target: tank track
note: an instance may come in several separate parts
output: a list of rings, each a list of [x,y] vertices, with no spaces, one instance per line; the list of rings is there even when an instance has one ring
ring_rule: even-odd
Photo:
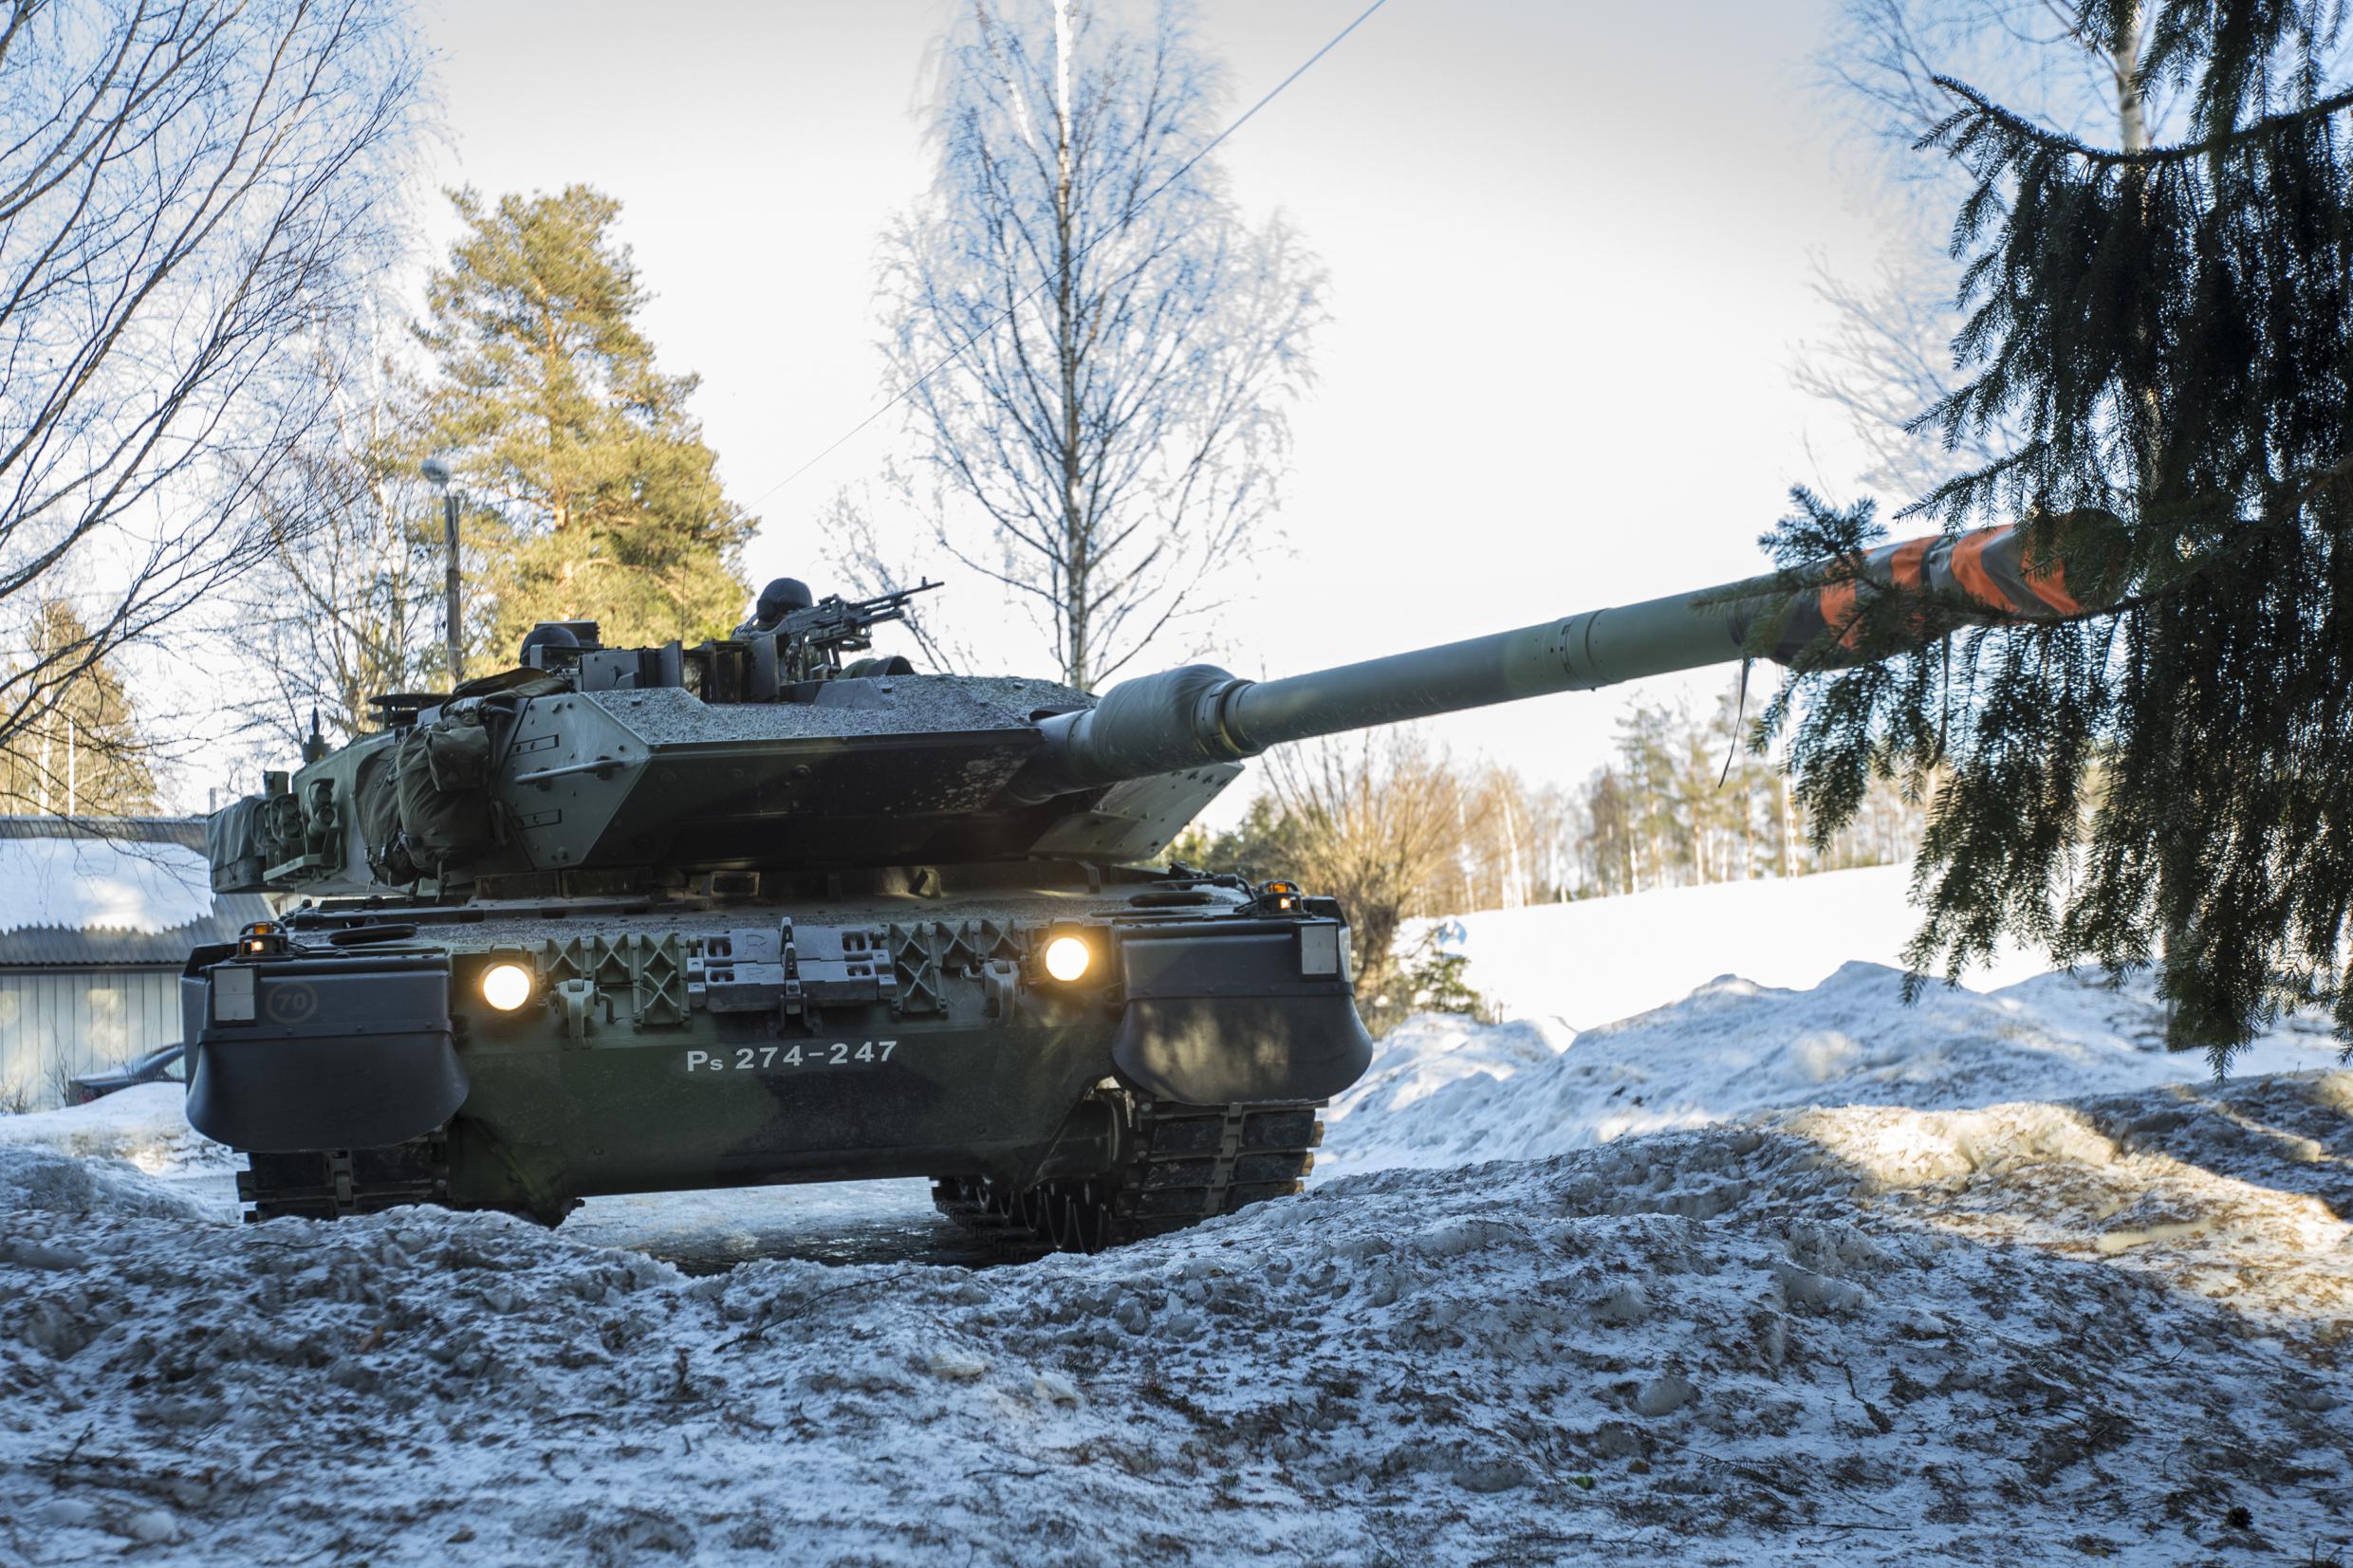
[[[1130,1153],[1113,1171],[1086,1178],[1058,1179],[1020,1189],[984,1177],[935,1178],[933,1202],[941,1213],[1001,1257],[1039,1256],[1056,1250],[1090,1253],[1174,1232],[1255,1203],[1298,1192],[1321,1142],[1320,1101],[1204,1107],[1139,1099],[1129,1101]]]
[[[1321,1102],[1289,1102],[1204,1107],[1123,1098],[1129,1153],[1112,1171],[1014,1188],[985,1177],[936,1178],[932,1186],[936,1208],[996,1256],[1012,1259],[1061,1251],[1094,1252],[1174,1232],[1258,1202],[1298,1192],[1322,1139]],[[450,1208],[447,1142],[436,1135],[388,1148],[317,1153],[252,1153],[236,1181],[248,1223],[288,1217],[332,1220],[423,1203]]]
[[[447,1147],[440,1137],[429,1137],[392,1147],[319,1153],[251,1153],[236,1179],[239,1199],[250,1206],[244,1217],[250,1224],[286,1216],[330,1220],[417,1204],[449,1206]]]

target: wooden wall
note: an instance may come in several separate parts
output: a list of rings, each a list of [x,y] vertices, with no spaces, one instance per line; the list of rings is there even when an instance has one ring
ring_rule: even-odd
[[[0,969],[0,1106],[13,1106],[20,1092],[31,1109],[61,1104],[65,1080],[71,1076],[119,1064],[180,1038],[177,968],[92,969]]]

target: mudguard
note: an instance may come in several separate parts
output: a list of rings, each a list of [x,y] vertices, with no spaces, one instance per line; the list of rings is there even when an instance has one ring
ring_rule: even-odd
[[[1335,928],[1284,924],[1252,929],[1189,927],[1129,936],[1121,944],[1128,1001],[1111,1048],[1115,1066],[1130,1085],[1157,1098],[1196,1105],[1325,1099],[1345,1089],[1365,1072],[1374,1051],[1339,963]]]
[[[446,958],[385,956],[342,960],[216,964],[204,970],[207,1005],[201,1030],[193,1036],[186,1111],[191,1124],[206,1135],[240,1151],[272,1153],[383,1147],[424,1135],[444,1125],[468,1096],[469,1079],[453,1043]]]

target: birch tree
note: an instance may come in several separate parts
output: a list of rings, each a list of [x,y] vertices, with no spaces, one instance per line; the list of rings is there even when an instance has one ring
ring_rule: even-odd
[[[1833,105],[1864,149],[1870,174],[1886,181],[1896,232],[1871,277],[1858,281],[1817,264],[1813,290],[1830,315],[1828,331],[1801,345],[1792,369],[1798,385],[1841,411],[1864,454],[1863,488],[1910,499],[1927,494],[1951,477],[1993,463],[2016,446],[2016,431],[2007,420],[1931,432],[1920,421],[1960,380],[1952,347],[1963,323],[1955,304],[1959,269],[1944,249],[1950,210],[1963,190],[1955,164],[1913,157],[1913,147],[1963,103],[1939,79],[1983,83],[2046,128],[2136,154],[2146,150],[2162,105],[2140,69],[2152,37],[2146,0],[1842,0],[1823,54],[1823,76]]]
[[[164,637],[267,553],[257,497],[324,412],[302,362],[313,324],[379,268],[394,240],[400,177],[422,101],[420,67],[399,0],[18,0],[0,18],[0,759],[18,751],[127,645]]]
[[[1400,921],[1421,909],[1432,890],[1441,885],[1463,842],[1488,830],[1487,801],[1467,799],[1450,759],[1427,747],[1412,730],[1336,737],[1277,748],[1267,756],[1267,787],[1282,818],[1281,843],[1294,871],[1313,891],[1336,897],[1350,917],[1359,998],[1376,998],[1396,981],[1395,942]]]
[[[904,397],[917,466],[909,481],[948,556],[1010,591],[1047,638],[1065,681],[1085,690],[1113,675],[1168,631],[1214,607],[1236,567],[1268,541],[1288,451],[1287,408],[1309,382],[1308,338],[1323,315],[1323,274],[1281,217],[1247,224],[1206,150],[1223,92],[1220,69],[1193,34],[1187,6],[1165,0],[1141,23],[1085,0],[975,0],[944,45],[930,120],[939,170],[930,193],[885,235],[885,347],[893,391]]]
[[[246,707],[249,718],[298,745],[314,712],[330,739],[350,740],[379,726],[369,701],[380,693],[429,689],[447,678],[439,655],[443,561],[438,501],[419,472],[420,458],[433,449],[414,386],[378,350],[394,335],[380,328],[356,337],[359,346],[347,352],[335,335],[322,335],[315,353],[327,416],[272,474],[257,499],[257,513],[268,533],[269,559],[238,585],[237,599],[249,646],[269,665],[272,677]]]

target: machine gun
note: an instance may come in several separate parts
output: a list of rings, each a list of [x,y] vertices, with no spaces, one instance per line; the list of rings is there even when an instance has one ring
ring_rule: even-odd
[[[843,669],[842,655],[864,651],[872,646],[871,629],[880,623],[905,619],[907,602],[916,595],[942,585],[928,580],[915,586],[859,600],[847,600],[834,594],[807,607],[789,611],[772,627],[762,629],[777,639],[780,670],[787,680],[812,680]]]

